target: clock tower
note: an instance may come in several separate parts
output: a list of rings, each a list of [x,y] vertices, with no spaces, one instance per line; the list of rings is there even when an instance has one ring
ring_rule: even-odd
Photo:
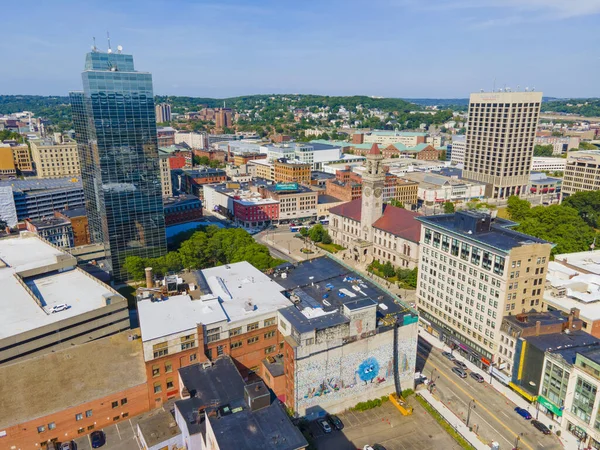
[[[372,242],[373,229],[372,224],[383,215],[383,193],[385,178],[385,173],[382,163],[383,157],[377,144],[375,142],[366,156],[366,169],[362,177],[362,192],[361,215],[361,238],[366,241]]]

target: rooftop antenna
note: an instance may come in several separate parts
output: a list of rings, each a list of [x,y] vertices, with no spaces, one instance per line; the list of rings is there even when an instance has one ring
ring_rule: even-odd
[[[112,51],[110,41],[110,36],[108,31],[107,30],[107,34],[108,48],[107,53],[112,53]]]
[[[493,85],[492,93],[493,92],[497,91],[496,90],[496,78],[494,78]]]
[[[97,38],[93,37],[93,41],[92,50],[93,52],[97,52],[98,50],[96,46],[96,39]]]

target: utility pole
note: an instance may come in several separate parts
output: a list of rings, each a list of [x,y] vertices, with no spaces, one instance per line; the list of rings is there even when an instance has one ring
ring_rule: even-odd
[[[466,426],[469,427],[469,423],[470,419],[471,409],[475,409],[476,405],[475,404],[475,399],[473,399],[469,402],[468,407],[468,413],[466,422]],[[473,406],[470,405],[473,404]]]

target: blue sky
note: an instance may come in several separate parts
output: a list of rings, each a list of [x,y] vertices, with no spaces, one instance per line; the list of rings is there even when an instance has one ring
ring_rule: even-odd
[[[219,97],[264,93],[310,93],[336,95],[360,94],[393,97],[466,97],[472,91],[492,88],[495,78],[496,86],[533,87],[555,97],[600,97],[600,55],[597,36],[600,19],[600,0],[256,0],[252,1],[236,0],[106,0],[102,1],[36,0],[11,3],[8,16],[3,19],[0,47],[0,94],[66,95],[69,90],[80,90],[84,57],[95,35],[98,47],[106,49],[106,30],[110,31],[113,48],[120,44],[134,56],[137,69],[152,72],[156,94]]]

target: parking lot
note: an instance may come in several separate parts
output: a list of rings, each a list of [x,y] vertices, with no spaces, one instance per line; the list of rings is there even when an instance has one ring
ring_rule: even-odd
[[[135,429],[138,417],[133,419],[121,421],[120,423],[112,425],[103,429],[106,436],[106,443],[101,449],[114,450],[140,450],[135,433]],[[92,450],[89,434],[74,440],[77,446],[77,450]]]
[[[318,449],[352,450],[376,443],[383,445],[388,450],[415,450],[439,448],[457,450],[462,449],[416,401],[412,399],[411,404],[414,408],[413,415],[404,417],[390,402],[384,403],[381,407],[362,412],[350,411],[338,415],[344,424],[344,429],[325,434],[316,421],[309,423],[309,429],[313,434]]]

